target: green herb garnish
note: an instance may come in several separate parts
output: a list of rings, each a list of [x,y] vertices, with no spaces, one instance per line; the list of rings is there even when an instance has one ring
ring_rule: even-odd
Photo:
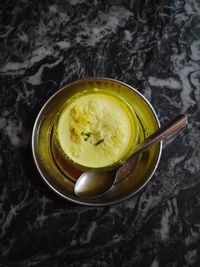
[[[84,140],[85,141],[87,141],[92,134],[92,132],[86,132],[82,131],[81,134],[82,135],[85,137]]]

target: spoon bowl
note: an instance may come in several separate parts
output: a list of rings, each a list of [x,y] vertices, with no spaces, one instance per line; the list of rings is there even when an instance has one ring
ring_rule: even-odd
[[[89,171],[81,174],[81,175],[77,181],[74,188],[74,192],[77,196],[81,196],[83,198],[94,198],[98,196],[102,195],[109,190],[112,186],[115,180],[115,172],[99,172]]]

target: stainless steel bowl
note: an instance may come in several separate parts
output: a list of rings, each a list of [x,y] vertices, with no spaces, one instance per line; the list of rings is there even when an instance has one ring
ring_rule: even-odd
[[[134,88],[122,82],[112,79],[99,77],[101,78],[89,78],[80,80],[69,84],[65,86],[53,95],[45,104],[40,111],[34,125],[32,137],[32,147],[33,157],[37,168],[41,176],[50,188],[58,195],[65,199],[81,205],[98,206],[103,206],[118,203],[131,197],[144,187],[153,175],[158,165],[160,159],[162,148],[162,143],[156,145],[142,154],[138,160],[133,172],[124,180],[116,184],[109,193],[100,198],[86,199],[81,199],[74,195],[73,190],[76,180],[81,173],[78,169],[64,162],[63,167],[58,166],[52,152],[52,133],[55,121],[56,114],[59,112],[60,107],[64,104],[67,99],[76,93],[85,90],[90,90],[97,88],[104,90],[111,90],[127,100],[134,110],[138,118],[140,125],[140,141],[141,141],[157,129],[160,125],[160,124],[155,111],[147,99]]]

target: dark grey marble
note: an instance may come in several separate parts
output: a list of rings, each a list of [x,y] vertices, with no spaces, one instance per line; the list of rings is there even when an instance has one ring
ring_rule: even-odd
[[[128,266],[153,267],[200,266],[200,104],[200,0],[147,1],[139,0],[92,1],[86,0],[49,0],[40,1],[32,0],[6,1],[0,0],[0,7],[0,267],[12,266],[21,267],[36,266],[89,267]],[[121,80],[135,87],[149,99],[157,112],[162,124],[179,113],[187,113],[189,117],[189,125],[182,132],[165,142],[161,161],[155,175],[145,188],[134,197],[117,205],[99,208],[77,206],[58,198],[44,185],[35,169],[31,154],[30,141],[33,124],[39,110],[48,98],[62,86],[77,79],[89,76],[104,76]]]

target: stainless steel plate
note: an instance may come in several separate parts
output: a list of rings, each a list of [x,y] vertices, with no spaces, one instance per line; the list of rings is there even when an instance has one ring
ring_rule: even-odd
[[[153,175],[158,165],[160,159],[162,148],[162,143],[156,145],[142,154],[138,160],[135,168],[131,175],[126,179],[116,184],[109,193],[100,198],[86,199],[81,199],[73,194],[74,183],[80,174],[80,171],[69,165],[65,165],[68,174],[57,166],[52,156],[51,140],[52,136],[52,129],[55,122],[55,118],[60,108],[68,98],[78,92],[85,90],[91,90],[96,88],[113,91],[126,99],[135,111],[140,123],[140,139],[141,141],[157,129],[160,125],[156,114],[153,108],[146,98],[133,88],[125,83],[115,80],[107,78],[86,78],[67,85],[54,94],[45,104],[38,115],[33,129],[32,140],[32,148],[34,160],[38,170],[44,180],[53,191],[63,198],[78,204],[94,206],[100,206],[114,204],[129,198],[143,188]]]

